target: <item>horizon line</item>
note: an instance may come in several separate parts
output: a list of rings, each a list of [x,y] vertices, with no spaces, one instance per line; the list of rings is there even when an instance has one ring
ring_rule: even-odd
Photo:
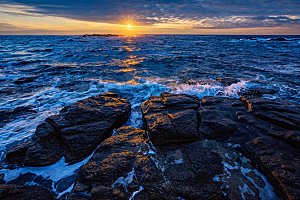
[[[174,36],[178,35],[182,35],[201,36],[300,36],[300,34],[199,34],[189,33],[183,34],[169,33],[165,33],[161,34],[157,33],[149,34],[150,33],[144,34],[132,34],[134,35],[118,34],[109,33],[101,34],[96,33],[90,34],[1,34],[0,32],[0,36],[78,36],[91,35],[92,38],[94,34],[96,38],[97,36],[95,35],[103,36],[107,36],[112,35],[111,37],[125,36],[128,37],[132,36],[132,37],[136,36],[151,35],[170,35],[170,36],[174,35]]]

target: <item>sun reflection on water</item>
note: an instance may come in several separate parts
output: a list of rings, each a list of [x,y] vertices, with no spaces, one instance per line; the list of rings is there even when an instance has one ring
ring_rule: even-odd
[[[137,68],[141,66],[141,65],[144,61],[144,57],[139,56],[134,54],[142,49],[136,46],[136,45],[138,38],[139,37],[132,37],[124,36],[122,37],[123,45],[119,47],[120,53],[125,56],[122,60],[122,58],[112,58],[110,63],[112,67],[116,67],[120,69],[115,69],[111,71],[114,73],[114,77],[116,78],[116,76],[121,77],[118,79],[125,81],[124,83],[132,85],[136,85],[139,84],[139,80],[140,78],[137,74]],[[111,82],[115,82],[113,81],[108,81]],[[118,82],[120,81],[115,81]]]

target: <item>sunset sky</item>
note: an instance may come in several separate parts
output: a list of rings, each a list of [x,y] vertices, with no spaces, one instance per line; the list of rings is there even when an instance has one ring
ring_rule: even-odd
[[[300,0],[249,0],[245,1],[239,0],[143,0],[37,0],[0,0],[0,34],[82,34],[91,33],[136,34],[300,34]]]

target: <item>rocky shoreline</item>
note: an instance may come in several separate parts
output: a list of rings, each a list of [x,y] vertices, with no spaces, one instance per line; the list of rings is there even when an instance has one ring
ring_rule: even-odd
[[[24,185],[25,181],[15,181],[11,183],[1,182],[0,187],[0,199],[160,199],[286,199],[295,200],[300,198],[300,105],[285,101],[260,98],[251,95],[237,99],[221,97],[205,97],[201,99],[191,95],[162,93],[161,96],[151,97],[141,105],[143,124],[143,129],[124,126],[130,115],[130,102],[114,93],[106,93],[79,101],[63,108],[59,114],[48,118],[38,126],[31,140],[15,146],[7,153],[5,162],[10,165],[25,166],[48,166],[63,158],[70,164],[81,161],[93,153],[88,162],[79,169],[78,175],[64,181],[62,185],[75,183],[71,193],[59,196],[42,187]]]

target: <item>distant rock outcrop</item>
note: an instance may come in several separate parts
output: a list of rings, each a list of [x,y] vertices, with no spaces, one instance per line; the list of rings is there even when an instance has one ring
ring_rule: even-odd
[[[83,35],[83,37],[118,37],[121,35],[111,34],[87,34]]]

